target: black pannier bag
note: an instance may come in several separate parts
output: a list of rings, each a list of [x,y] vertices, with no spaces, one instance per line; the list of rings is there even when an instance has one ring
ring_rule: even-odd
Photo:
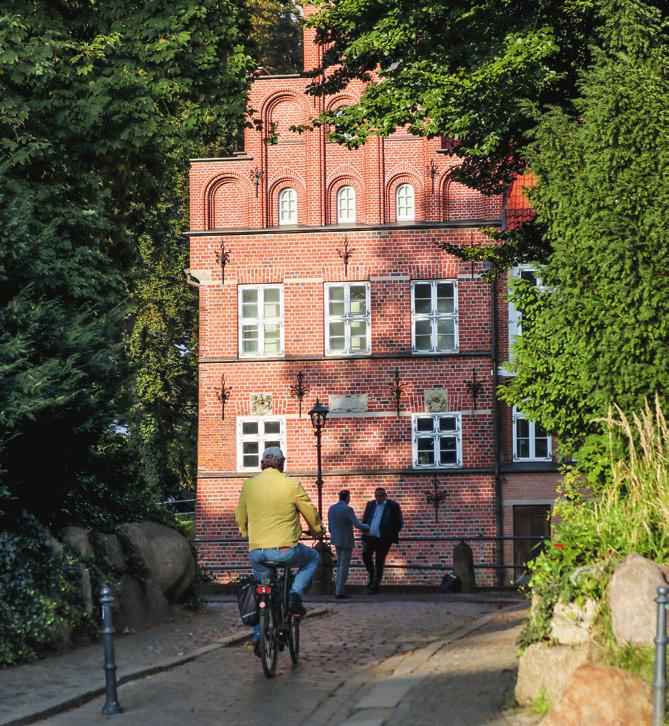
[[[243,624],[249,626],[255,626],[259,621],[257,606],[256,587],[256,582],[250,575],[240,577],[237,581],[237,598],[240,615]]]
[[[455,575],[453,571],[448,571],[444,576],[440,585],[439,590],[444,593],[457,593],[461,592],[461,582],[459,578]]]

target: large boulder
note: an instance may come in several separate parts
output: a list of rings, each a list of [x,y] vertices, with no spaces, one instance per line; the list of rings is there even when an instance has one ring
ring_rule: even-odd
[[[529,706],[539,698],[543,691],[552,704],[558,703],[562,697],[563,692],[573,672],[581,665],[591,659],[591,648],[587,645],[575,647],[563,646],[552,646],[545,643],[533,643],[523,654],[520,659],[517,680],[515,688],[515,698],[520,706]]]
[[[644,646],[652,646],[656,628],[656,605],[654,600],[657,595],[657,587],[667,585],[662,566],[636,554],[631,554],[616,568],[609,584],[607,593],[611,616],[612,629],[617,642],[621,645],[629,644]]]
[[[579,666],[574,672],[558,705],[552,709],[542,722],[542,726],[632,726],[644,726],[652,723],[652,695],[650,686],[638,677],[620,669],[590,663]]]
[[[557,603],[554,608],[551,624],[551,637],[562,645],[575,645],[587,642],[590,638],[590,630],[596,618],[599,609],[597,603],[589,598],[582,607],[576,603]]]
[[[79,578],[79,582],[78,584],[82,601],[86,614],[90,616],[93,612],[94,606],[92,590],[92,586],[89,569],[82,564],[79,564],[77,568]]]
[[[101,559],[104,567],[118,573],[124,572],[128,569],[126,565],[124,551],[120,540],[117,535],[97,532],[93,532],[92,535],[98,555]]]
[[[62,542],[71,548],[78,556],[82,560],[87,563],[94,560],[94,551],[89,540],[87,530],[83,528],[74,526],[68,526],[63,529],[61,535]]]
[[[169,604],[158,585],[151,579],[141,580],[129,574],[124,574],[112,588],[118,607],[114,616],[114,625],[117,630],[146,628],[161,622],[169,615]]]
[[[171,601],[177,601],[188,589],[194,581],[196,573],[196,565],[188,541],[177,531],[169,527],[153,522],[146,521],[139,523],[128,523],[119,526],[118,532],[127,539],[135,553],[147,570],[149,578],[159,586],[163,594]]]

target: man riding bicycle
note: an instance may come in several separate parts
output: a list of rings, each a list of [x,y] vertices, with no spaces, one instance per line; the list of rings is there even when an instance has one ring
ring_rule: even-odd
[[[249,540],[250,559],[255,579],[259,582],[270,577],[271,570],[262,564],[267,561],[298,568],[289,596],[289,610],[303,616],[306,612],[302,602],[303,591],[309,586],[320,559],[316,550],[298,542],[302,531],[300,515],[304,516],[314,537],[322,538],[323,530],[319,514],[298,480],[283,474],[285,459],[280,447],[269,447],[263,453],[261,461],[262,472],[244,481],[235,515],[241,535]],[[255,643],[261,634],[257,625],[253,637]]]

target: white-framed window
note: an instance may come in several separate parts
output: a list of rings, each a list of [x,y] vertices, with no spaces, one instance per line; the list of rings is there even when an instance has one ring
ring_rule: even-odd
[[[539,289],[541,289],[541,282],[537,275],[535,268],[531,265],[520,265],[512,269],[511,274],[512,279],[521,279],[525,280]],[[511,347],[515,337],[522,335],[522,315],[512,302],[509,302],[509,341]]]
[[[358,355],[369,354],[371,349],[370,296],[370,283],[353,282],[349,283],[325,283],[325,342],[326,354],[333,355]]]
[[[356,197],[354,188],[351,186],[342,186],[337,193],[337,223],[351,223],[355,222],[356,214]]]
[[[513,406],[513,461],[547,461],[551,459],[552,451],[552,438],[538,423],[528,420],[520,410]]]
[[[263,451],[270,446],[279,446],[286,456],[285,439],[285,417],[279,417],[261,416],[259,417],[237,417],[237,459],[238,471],[260,471],[260,461]]]
[[[396,216],[398,221],[415,220],[414,188],[408,184],[400,184],[396,190]]]
[[[296,191],[292,188],[285,188],[279,193],[278,202],[278,212],[279,224],[282,225],[297,224],[297,196]]]
[[[461,415],[457,413],[439,414],[412,414],[412,434],[413,468],[449,468],[462,466],[462,444]]]
[[[279,356],[283,354],[283,285],[240,285],[238,291],[239,327],[239,357],[254,357]]]
[[[411,290],[412,338],[412,351],[417,354],[446,353],[458,351],[458,306],[457,281],[434,280],[432,281],[412,281]]]

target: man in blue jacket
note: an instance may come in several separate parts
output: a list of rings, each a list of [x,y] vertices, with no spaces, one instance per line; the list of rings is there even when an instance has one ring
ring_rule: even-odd
[[[385,560],[392,543],[399,543],[398,535],[403,526],[403,517],[399,504],[387,498],[386,490],[379,486],[375,491],[375,499],[367,503],[362,522],[369,525],[369,532],[363,535],[363,561],[368,572],[369,578],[367,589],[370,594],[378,592],[384,569]]]
[[[335,546],[337,559],[336,593],[335,598],[344,599],[350,597],[344,593],[354,543],[353,526],[365,532],[369,529],[368,525],[361,523],[357,518],[353,509],[349,506],[350,498],[350,490],[342,490],[339,494],[339,501],[328,509],[328,520],[331,539],[331,543]]]

